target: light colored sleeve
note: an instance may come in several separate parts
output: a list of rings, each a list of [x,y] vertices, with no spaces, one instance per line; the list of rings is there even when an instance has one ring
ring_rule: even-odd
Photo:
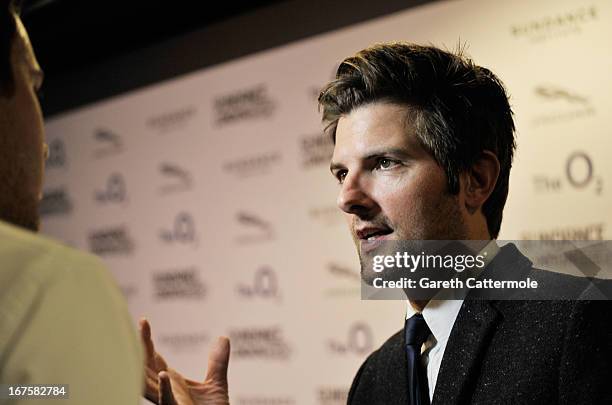
[[[123,298],[108,272],[98,258],[69,249],[63,249],[36,262],[28,271],[53,275],[40,290],[26,312],[3,355],[0,373],[4,384],[69,384],[69,400],[47,402],[68,405],[102,405],[139,404],[143,385],[143,356],[142,349]],[[37,400],[24,400],[24,404],[44,403]],[[6,403],[17,404],[12,399]]]

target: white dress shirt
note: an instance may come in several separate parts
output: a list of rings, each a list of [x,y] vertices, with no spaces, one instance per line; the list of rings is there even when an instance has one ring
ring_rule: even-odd
[[[441,364],[450,334],[463,303],[463,299],[449,300],[438,300],[432,299],[423,309],[422,314],[426,322],[432,333],[422,346],[421,350],[422,360],[426,368],[430,401],[432,401],[435,388]],[[484,261],[486,267],[499,251],[499,247],[493,239],[478,253],[485,257]],[[407,300],[407,305],[406,320],[419,312]]]

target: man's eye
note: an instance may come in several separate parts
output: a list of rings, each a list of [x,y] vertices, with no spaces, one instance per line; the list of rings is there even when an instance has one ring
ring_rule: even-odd
[[[393,160],[386,158],[382,158],[377,161],[376,168],[384,169],[388,169],[392,167],[397,164],[397,162]]]
[[[341,170],[336,173],[336,177],[340,185],[341,184],[342,184],[346,178],[347,172],[346,170]]]

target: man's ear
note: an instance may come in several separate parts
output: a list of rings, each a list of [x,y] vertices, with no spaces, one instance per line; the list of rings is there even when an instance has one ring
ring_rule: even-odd
[[[466,209],[472,214],[482,207],[493,191],[497,182],[500,171],[500,164],[496,155],[490,151],[484,150],[481,155],[464,173],[464,192]]]

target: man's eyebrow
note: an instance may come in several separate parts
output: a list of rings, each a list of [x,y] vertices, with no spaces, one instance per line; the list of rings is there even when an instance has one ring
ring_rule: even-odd
[[[368,160],[375,158],[383,156],[394,156],[400,158],[409,158],[413,156],[411,153],[404,148],[384,147],[379,149],[375,149],[369,152],[363,159]]]
[[[345,166],[343,164],[335,162],[332,161],[330,164],[330,170],[333,174],[334,170],[336,170],[345,168]]]

